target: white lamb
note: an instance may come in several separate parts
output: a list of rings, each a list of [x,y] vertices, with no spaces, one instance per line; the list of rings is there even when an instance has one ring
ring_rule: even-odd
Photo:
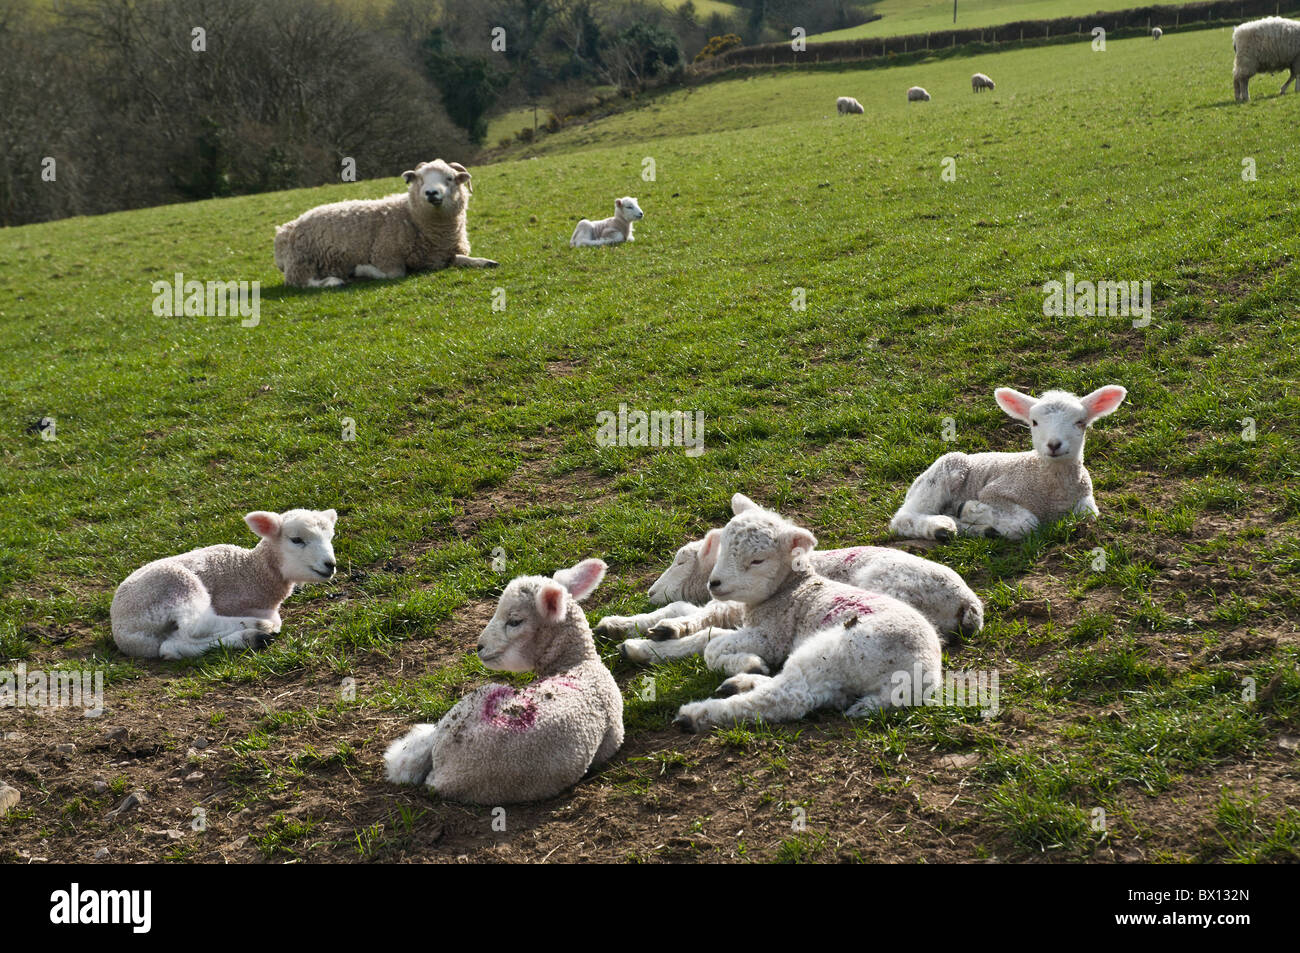
[[[407,191],[372,200],[353,200],[318,206],[275,230],[274,259],[289,286],[335,287],[352,278],[398,278],[410,271],[432,270],[450,267],[496,267],[497,261],[471,257],[466,222],[469,197],[472,193],[471,176],[464,166],[438,159],[402,173],[408,185]]]
[[[919,610],[940,633],[976,634],[983,626],[983,603],[955,571],[941,564],[903,551],[882,547],[864,546],[813,552],[810,557],[813,568],[825,577],[891,596]],[[647,633],[650,642],[680,638],[710,626],[733,628],[739,623],[741,608],[737,603],[709,602],[708,580],[715,564],[723,530],[712,530],[702,539],[680,547],[672,564],[652,586],[648,594],[651,601],[666,606],[653,612],[631,616],[605,616],[595,627],[597,634],[615,637]],[[651,661],[656,657],[655,646],[631,638],[620,647],[621,655],[633,661]],[[742,506],[754,505],[739,493],[734,500]]]
[[[1081,398],[1062,391],[1048,391],[1037,399],[1008,388],[997,388],[994,396],[1001,409],[1030,428],[1034,450],[1017,453],[990,452],[971,454],[956,452],[943,455],[912,483],[904,502],[891,521],[890,529],[899,536],[949,539],[957,533],[1021,539],[1042,523],[1052,521],[1072,512],[1096,516],[1099,511],[1093,496],[1091,479],[1082,461],[1087,428],[1096,420],[1113,412],[1126,399],[1126,388],[1109,384]]]
[[[917,86],[913,86],[907,90],[907,98],[909,102],[914,101],[930,101],[930,94],[924,88]]]
[[[1269,17],[1239,25],[1233,32],[1233,48],[1235,53],[1233,79],[1235,97],[1240,103],[1249,101],[1249,81],[1255,74],[1262,72],[1272,73],[1286,69],[1291,72],[1278,94],[1283,94],[1300,72],[1300,21],[1276,17]],[[1300,93],[1300,83],[1296,83],[1296,91]]]
[[[607,761],[621,745],[624,737],[621,691],[598,655],[580,602],[598,586],[608,568],[602,560],[588,559],[549,578],[536,576],[517,577],[507,586],[492,617],[478,640],[478,657],[487,667],[501,671],[535,671],[539,678],[520,691],[502,683],[483,686],[463,699],[436,724],[420,724],[391,746],[385,754],[386,776],[393,783],[426,784],[443,798],[493,805],[550,798],[576,783],[591,768]]]
[[[1162,28],[1156,27],[1152,29],[1151,33],[1153,40],[1159,40],[1163,34]]]
[[[218,646],[261,648],[282,628],[278,608],[296,584],[331,579],[336,566],[332,542],[337,515],[335,510],[317,511],[293,509],[280,514],[258,511],[247,514],[244,521],[261,539],[252,550],[232,545],[213,545],[153,561],[128,576],[116,590],[111,607],[111,624],[115,642],[125,654],[137,657],[175,659],[198,656]]]
[[[993,80],[985,74],[978,72],[972,75],[971,80],[972,90],[977,93],[983,90],[995,90],[995,84]]]
[[[642,219],[645,215],[639,206],[636,198],[630,196],[617,199],[615,205],[615,213],[613,217],[594,222],[584,218],[579,221],[571,237],[570,247],[611,245],[634,240],[633,231],[633,223]]]
[[[807,559],[817,543],[812,533],[771,512],[741,503],[741,511],[725,528],[709,585],[715,599],[737,601],[745,606],[742,628],[709,636],[704,652],[708,665],[732,673],[711,699],[682,706],[674,723],[684,730],[698,732],[711,726],[758,719],[773,722],[797,719],[819,708],[834,707],[853,717],[907,702],[896,696],[900,678],[923,681],[916,689],[938,684],[942,652],[937,632],[919,612],[896,599],[821,577]],[[912,691],[907,698],[922,698],[924,692]],[[765,673],[781,668],[773,678]]]
[[[837,98],[837,110],[840,115],[853,114],[864,114],[865,110],[861,103],[851,97],[842,96]]]

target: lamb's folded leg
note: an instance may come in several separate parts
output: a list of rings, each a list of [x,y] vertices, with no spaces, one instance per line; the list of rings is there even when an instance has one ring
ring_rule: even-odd
[[[809,681],[802,667],[792,658],[777,676],[759,682],[750,690],[736,693],[724,698],[714,698],[681,706],[674,723],[684,731],[701,732],[717,725],[752,722],[760,718],[767,722],[783,722],[797,719],[833,700],[833,693],[818,691]]]
[[[650,638],[657,640],[677,639],[709,627],[724,629],[738,629],[743,623],[744,611],[741,603],[713,601],[702,607],[696,607],[694,612],[667,619],[650,628],[648,632]]]
[[[664,641],[657,641],[649,639],[629,639],[621,643],[619,649],[620,655],[627,660],[640,663],[664,661],[678,659],[701,653],[712,637],[721,633],[716,629],[707,629],[701,632],[680,639]]]
[[[1028,510],[1014,503],[999,501],[991,503],[971,499],[964,504],[959,517],[959,527],[964,534],[991,537],[1003,537],[1014,540],[1022,539],[1037,527],[1038,519]]]
[[[662,607],[652,612],[628,616],[605,615],[593,628],[595,634],[606,636],[625,636],[634,633],[646,633],[659,622],[665,619],[697,614],[701,612],[701,607],[685,601],[678,601]]]
[[[757,629],[743,627],[732,631],[712,630],[715,634],[704,650],[704,660],[710,669],[720,670],[731,676],[742,674],[768,674],[771,669],[761,653],[767,642]],[[780,660],[773,660],[774,664]]]
[[[453,257],[451,264],[455,267],[482,268],[491,268],[498,267],[499,262],[490,259],[473,257],[458,254]]]
[[[952,505],[952,486],[955,482],[953,471],[964,464],[964,455],[954,453],[942,456],[913,481],[902,504],[891,520],[890,529],[894,535],[910,538],[950,539],[958,535],[957,521],[942,513]]]

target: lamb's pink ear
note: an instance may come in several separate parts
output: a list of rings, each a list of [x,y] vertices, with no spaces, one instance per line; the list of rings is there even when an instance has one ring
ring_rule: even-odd
[[[716,562],[717,555],[720,548],[720,544],[723,533],[723,529],[713,529],[708,532],[704,538],[698,555],[701,564],[710,566]]]
[[[562,584],[553,580],[547,580],[542,586],[536,595],[536,605],[539,613],[546,622],[556,623],[563,621],[566,615],[567,607],[568,591]]]
[[[817,542],[812,532],[802,527],[792,526],[789,533],[788,538],[791,553],[793,557],[806,556],[813,551]]]
[[[1106,385],[1081,398],[1089,423],[1098,418],[1108,415],[1117,409],[1127,396],[1127,390],[1121,385]]]
[[[417,178],[419,177],[419,173],[413,170],[407,170],[402,173],[402,177],[407,184],[409,184]]]
[[[255,511],[247,514],[244,519],[246,523],[254,533],[263,538],[274,538],[278,536],[281,530],[282,520],[279,514],[263,511]]]
[[[738,516],[747,511],[760,508],[757,504],[745,495],[740,493],[733,494],[731,502],[733,514]]]
[[[1003,387],[995,389],[995,399],[999,406],[1010,416],[1025,423],[1030,423],[1030,413],[1038,401],[1034,398],[1010,388]]]
[[[607,572],[608,566],[603,560],[593,558],[583,561],[571,568],[557,571],[552,578],[567,590],[576,601],[581,601],[597,588]]]

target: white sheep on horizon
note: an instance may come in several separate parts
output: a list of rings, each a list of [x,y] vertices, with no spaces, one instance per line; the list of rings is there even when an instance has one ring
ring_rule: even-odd
[[[852,97],[842,96],[837,98],[837,111],[840,115],[853,114],[864,114],[865,110],[861,103]]]
[[[472,176],[462,165],[437,159],[402,173],[408,190],[377,199],[345,201],[318,206],[276,229],[274,248],[275,264],[284,274],[285,285],[300,287],[335,287],[352,278],[388,279],[402,277],[409,272],[457,267],[496,267],[497,261],[471,257],[466,222]]]
[[[152,561],[129,575],[116,589],[110,611],[113,638],[122,652],[133,657],[175,659],[198,656],[218,646],[261,648],[282,628],[278,608],[296,584],[331,579],[336,567],[332,542],[337,512],[293,509],[280,514],[258,511],[247,514],[244,521],[261,538],[253,550],[223,543]]]
[[[539,678],[520,690],[504,684],[488,684],[467,695],[436,724],[418,724],[385,752],[386,777],[394,783],[425,784],[443,798],[492,805],[549,798],[576,784],[589,769],[607,761],[623,743],[623,698],[613,677],[599,657],[580,603],[599,585],[608,567],[601,559],[589,559],[549,577],[523,576],[509,582],[477,644],[478,657],[485,666],[500,671],[534,671]]]
[[[979,72],[972,74],[971,83],[973,92],[978,93],[985,89],[991,90],[995,90],[995,84],[993,80],[985,74]]]
[[[1095,517],[1098,513],[1090,476],[1082,461],[1087,428],[1096,420],[1116,410],[1128,394],[1122,386],[1108,384],[1081,398],[1063,391],[1047,391],[1038,399],[1006,387],[995,390],[996,403],[1009,415],[1031,429],[1033,449],[1018,453],[992,452],[969,454],[954,452],[941,456],[910,485],[903,503],[891,521],[890,528],[898,536],[949,539],[958,533],[1021,539],[1041,524],[1073,512]]]
[[[924,88],[917,86],[912,86],[907,91],[907,98],[909,102],[916,101],[930,101],[930,94]]]
[[[1159,40],[1163,34],[1162,28],[1158,27],[1154,27],[1151,32],[1152,40]]]
[[[743,604],[743,625],[732,631],[706,633],[705,663],[730,673],[713,698],[681,706],[674,724],[686,731],[699,732],[717,725],[754,721],[776,722],[794,720],[820,708],[837,708],[852,718],[912,701],[897,697],[898,677],[923,682],[907,693],[907,699],[921,699],[923,686],[938,684],[943,654],[937,633],[923,615],[898,600],[826,578],[815,572],[808,557],[817,545],[813,534],[737,494],[732,503],[738,514],[725,526],[708,586],[715,599]]]
[[[1234,29],[1232,37],[1234,53],[1233,80],[1235,98],[1239,102],[1249,102],[1249,81],[1255,75],[1262,72],[1271,73],[1286,69],[1291,72],[1278,94],[1283,95],[1288,87],[1300,74],[1300,21],[1273,16],[1242,24]],[[1296,83],[1296,92],[1300,93],[1300,83]]]
[[[633,223],[642,219],[644,215],[635,197],[627,196],[616,200],[614,216],[594,222],[585,218],[578,221],[570,241],[570,247],[584,247],[608,245],[634,241],[633,230]]]

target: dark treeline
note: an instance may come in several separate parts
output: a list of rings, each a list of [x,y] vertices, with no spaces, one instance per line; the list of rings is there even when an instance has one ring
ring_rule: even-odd
[[[493,114],[529,104],[560,118],[589,108],[597,96],[626,95],[677,78],[712,38],[734,33],[747,43],[777,40],[797,24],[811,33],[865,21],[869,17],[851,0],[743,0],[733,16],[699,16],[690,0],[677,9],[639,0],[395,0],[385,5],[339,0],[0,0],[0,225],[14,225],[68,216],[339,181],[350,158],[358,179],[392,175],[427,157],[472,162],[485,140],[488,120]]]

